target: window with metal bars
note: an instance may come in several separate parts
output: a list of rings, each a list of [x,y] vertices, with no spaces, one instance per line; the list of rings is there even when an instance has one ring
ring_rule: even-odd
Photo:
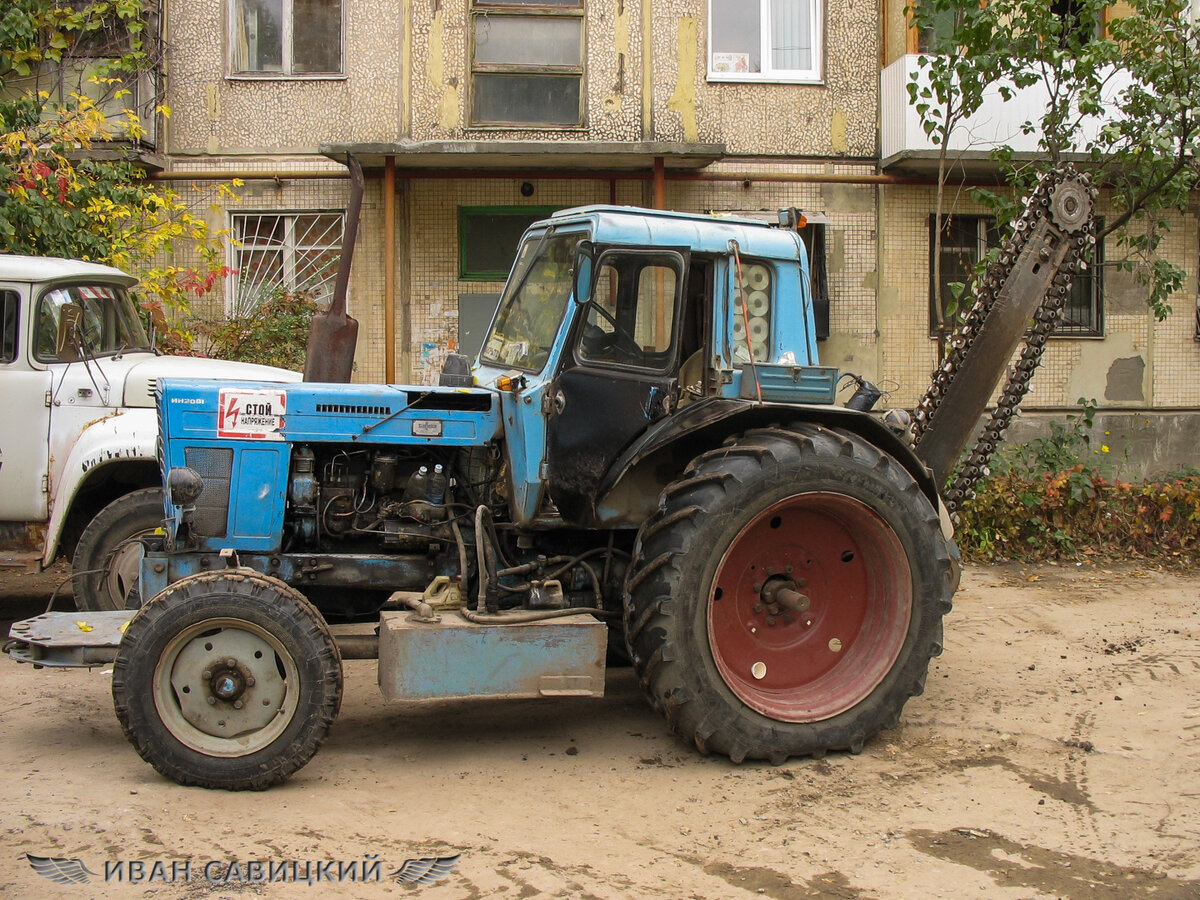
[[[299,213],[233,213],[232,218],[232,247],[230,265],[233,270],[227,292],[227,310],[232,315],[245,315],[271,296],[281,292],[304,295],[318,304],[327,305],[331,298],[342,244],[343,217],[341,212],[319,211]]]
[[[951,310],[944,320],[947,330],[953,329],[964,304],[970,302],[969,296],[956,297],[954,284],[969,285],[979,263],[990,249],[999,245],[1000,237],[993,216],[951,214],[943,217],[941,252],[940,289],[934,286],[934,266],[936,218],[933,214],[929,219],[930,256],[929,327],[931,336],[937,332],[938,294],[943,300],[943,309]],[[1071,293],[1064,306],[1063,315],[1053,335],[1068,337],[1097,337],[1103,335],[1103,282],[1104,248],[1103,241],[1097,241],[1086,259],[1088,268],[1075,274]],[[1103,232],[1103,220],[1097,219],[1096,232]]]

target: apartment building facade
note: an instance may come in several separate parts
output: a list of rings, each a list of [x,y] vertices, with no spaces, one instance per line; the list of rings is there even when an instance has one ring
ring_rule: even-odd
[[[240,202],[212,213],[213,226],[231,228],[230,275],[220,300],[228,310],[246,308],[275,288],[327,294],[349,187],[342,159],[353,152],[369,176],[350,292],[350,311],[362,323],[355,379],[430,382],[450,349],[475,351],[500,290],[517,236],[527,223],[556,209],[592,203],[630,204],[693,211],[765,211],[795,205],[808,215],[816,294],[824,313],[823,360],[886,385],[894,405],[910,404],[921,394],[937,356],[930,315],[933,176],[922,131],[914,129],[904,87],[916,51],[898,0],[521,0],[167,0],[164,20],[169,56],[164,95],[173,115],[159,127],[158,151],[177,187],[235,175],[245,179]],[[1167,322],[1155,323],[1133,278],[1099,264],[1063,335],[1053,340],[1029,401],[1032,408],[1060,411],[1085,396],[1132,422],[1154,419],[1154,431],[1184,430],[1200,400],[1194,320],[1198,237],[1195,214],[1179,217],[1162,252],[1186,267],[1189,279]],[[987,248],[987,213],[957,191],[950,208],[959,218],[957,263]],[[985,113],[994,120],[1016,122],[1020,110],[998,107]]]

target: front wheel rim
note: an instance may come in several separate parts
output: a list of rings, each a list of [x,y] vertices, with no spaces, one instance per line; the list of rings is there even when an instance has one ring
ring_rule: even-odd
[[[893,669],[903,649],[911,620],[913,595],[911,569],[899,537],[877,512],[857,499],[838,493],[812,492],[785,497],[756,515],[734,537],[717,566],[708,600],[707,623],[711,655],[725,684],[745,705],[775,720],[796,723],[821,721],[847,711],[868,697]]]
[[[187,627],[168,641],[154,672],[152,688],[154,704],[165,727],[181,744],[208,756],[228,758],[247,756],[267,747],[281,736],[293,719],[299,702],[299,669],[293,657],[273,634],[253,623],[232,617],[207,620]]]

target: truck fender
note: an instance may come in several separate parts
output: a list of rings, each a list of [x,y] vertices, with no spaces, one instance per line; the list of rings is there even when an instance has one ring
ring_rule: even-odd
[[[156,444],[158,429],[156,409],[151,408],[125,408],[89,424],[79,435],[52,485],[51,512],[47,528],[43,565],[50,565],[55,557],[68,516],[82,487],[102,471],[109,471],[109,467],[131,462],[153,462],[156,458]]]
[[[621,504],[606,503],[639,469],[642,464],[659,452],[686,438],[690,449],[689,458],[720,444],[727,437],[750,428],[800,421],[843,429],[858,435],[896,459],[912,476],[935,509],[941,510],[940,495],[931,472],[918,458],[910,446],[875,417],[867,413],[836,406],[765,403],[742,399],[711,397],[690,405],[647,431],[617,459],[598,487],[596,508],[599,521],[611,522]]]

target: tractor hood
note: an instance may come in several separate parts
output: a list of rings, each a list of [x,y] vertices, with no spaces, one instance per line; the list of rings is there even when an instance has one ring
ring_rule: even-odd
[[[194,378],[292,383],[300,381],[302,374],[290,370],[249,363],[194,357],[155,356],[148,354],[130,354],[124,358],[130,364],[126,374],[123,401],[125,407],[153,407],[159,382],[164,378]]]
[[[355,385],[319,383],[275,384],[264,382],[189,380],[169,378],[161,384],[160,428],[168,438],[306,442],[346,441],[358,444],[423,445],[468,447],[484,445],[502,433],[501,411],[496,392],[487,389],[383,385]]]

